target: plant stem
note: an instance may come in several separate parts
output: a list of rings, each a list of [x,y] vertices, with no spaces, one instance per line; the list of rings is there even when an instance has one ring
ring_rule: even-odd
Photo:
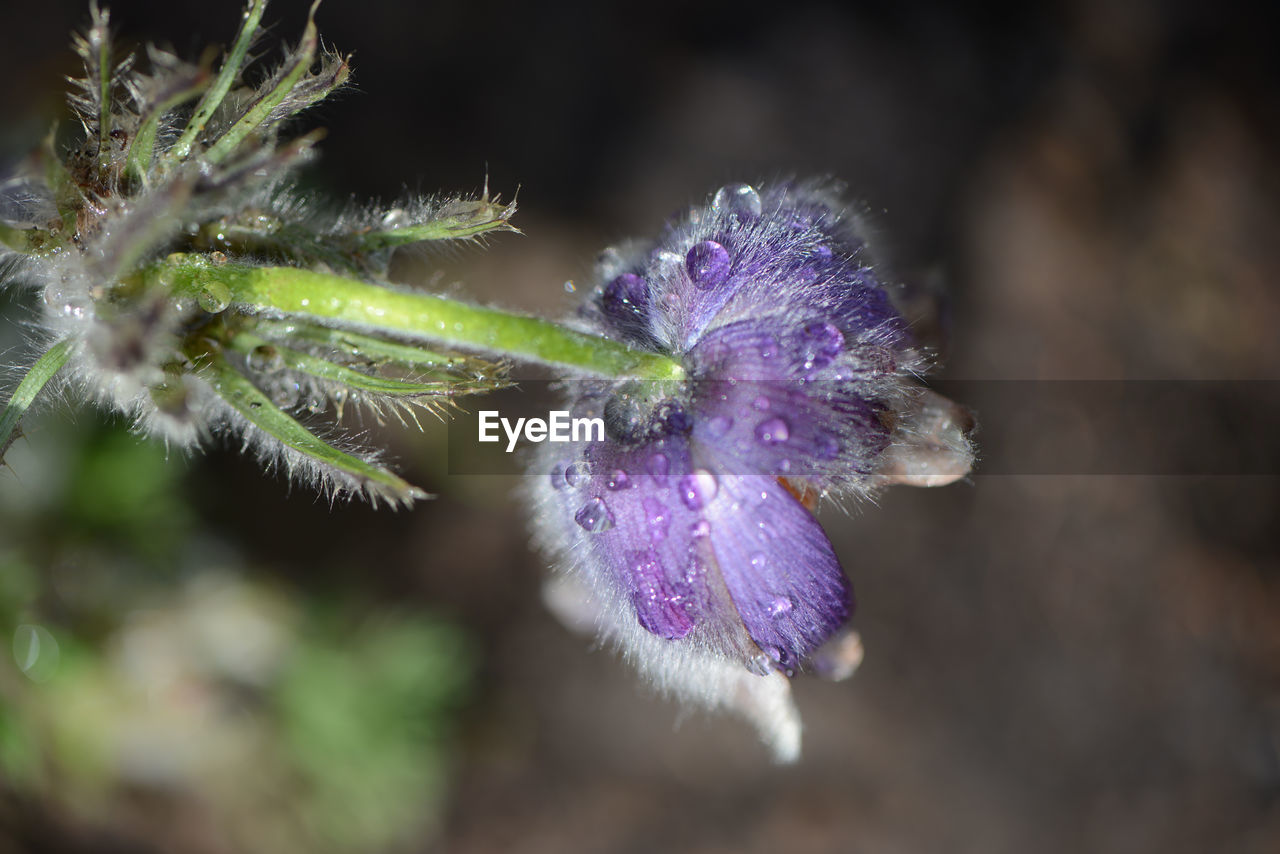
[[[289,267],[257,267],[239,264],[214,265],[197,256],[177,255],[143,271],[143,280],[151,286],[170,286],[175,292],[198,296],[204,289],[221,285],[230,290],[232,302],[251,310],[310,318],[330,326],[394,334],[500,357],[566,367],[588,375],[660,380],[679,379],[684,373],[679,363],[666,355],[636,350],[612,340],[575,331],[546,320],[473,305],[438,296],[398,290],[340,276]]]

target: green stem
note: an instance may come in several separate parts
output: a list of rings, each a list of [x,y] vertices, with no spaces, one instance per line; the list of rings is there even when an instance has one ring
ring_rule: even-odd
[[[21,419],[44,387],[66,363],[72,351],[73,343],[70,339],[64,339],[54,345],[40,357],[20,382],[4,409],[0,414],[0,461],[18,434],[16,430]]]
[[[250,133],[264,126],[269,116],[284,99],[308,70],[314,58],[315,49],[318,43],[318,35],[313,16],[321,0],[315,0],[310,10],[302,41],[296,53],[289,60],[292,64],[284,69],[273,87],[247,108],[245,112],[207,151],[204,158],[207,162],[217,164],[230,155]]]
[[[679,363],[666,355],[638,350],[605,338],[571,330],[550,321],[463,303],[444,297],[397,290],[331,274],[287,267],[256,267],[239,264],[214,265],[197,256],[178,255],[141,273],[150,286],[170,285],[174,291],[196,296],[208,287],[222,285],[230,290],[232,301],[252,310],[280,313],[314,319],[331,326],[402,335],[447,346],[480,351],[500,357],[566,367],[592,376],[666,380],[680,378],[685,374]]]
[[[240,73],[247,53],[260,24],[267,0],[250,0],[244,12],[243,22],[231,51],[225,59],[213,84],[198,103],[186,127],[175,144],[166,152],[166,157],[173,161],[185,159],[217,109],[223,102]]]

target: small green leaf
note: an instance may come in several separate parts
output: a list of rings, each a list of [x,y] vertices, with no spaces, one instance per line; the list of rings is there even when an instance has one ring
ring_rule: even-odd
[[[296,371],[351,389],[375,395],[403,398],[444,397],[480,390],[487,390],[495,385],[491,383],[479,389],[475,383],[467,384],[462,381],[439,380],[413,381],[362,373],[351,368],[306,352],[281,345],[276,345],[250,333],[241,332],[233,335],[230,341],[231,348],[246,355],[252,354],[260,348],[272,348],[282,361],[284,368]]]
[[[206,341],[189,345],[187,355],[196,364],[196,374],[206,379],[217,393],[249,422],[290,448],[317,462],[330,473],[339,475],[339,482],[348,479],[373,502],[381,499],[392,505],[410,505],[414,500],[426,497],[425,493],[385,469],[340,451],[322,440],[272,402],[265,394],[227,362],[220,350]]]
[[[487,194],[479,200],[454,200],[425,222],[399,228],[376,230],[351,235],[348,239],[354,249],[361,251],[373,251],[428,241],[474,237],[492,231],[520,231],[508,222],[516,210],[516,203],[503,205],[495,199],[489,199]]]
[[[310,9],[300,45],[275,80],[268,84],[270,88],[245,110],[244,114],[206,151],[205,160],[216,165],[234,152],[248,135],[264,126],[273,112],[286,98],[310,68],[315,56],[315,50],[318,44],[318,34],[314,21],[314,14],[321,0],[315,0]]]
[[[0,462],[17,436],[17,427],[22,417],[45,386],[66,363],[73,349],[72,340],[65,339],[55,344],[40,357],[20,382],[4,409],[0,414]]]
[[[200,68],[193,73],[179,77],[172,81],[165,92],[156,97],[154,105],[146,116],[130,144],[126,166],[127,174],[132,181],[142,185],[146,185],[154,154],[155,143],[161,118],[176,107],[200,94],[209,84],[208,70]]]
[[[441,353],[416,345],[385,338],[381,338],[350,331],[292,321],[258,320],[255,324],[255,331],[278,342],[289,340],[344,352],[354,359],[362,359],[374,363],[394,363],[426,377],[442,379],[465,377],[477,379],[492,379],[505,373],[502,365],[475,358]]]
[[[213,84],[198,103],[189,122],[177,142],[166,152],[166,160],[177,161],[186,158],[199,137],[239,76],[247,53],[259,28],[267,0],[248,0],[243,16],[243,22],[230,52],[223,63]]]

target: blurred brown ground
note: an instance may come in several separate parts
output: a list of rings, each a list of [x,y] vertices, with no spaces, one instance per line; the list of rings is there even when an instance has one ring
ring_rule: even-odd
[[[482,692],[468,713],[445,832],[429,851],[1269,852],[1280,849],[1280,607],[1276,477],[984,476],[939,491],[887,491],[877,506],[823,514],[857,591],[866,663],[849,683],[795,683],[806,726],[804,759],[794,767],[774,768],[744,725],[681,712],[646,692],[626,666],[558,626],[537,602],[542,559],[529,552],[510,477],[449,478],[425,458],[408,466],[440,500],[399,516],[315,504],[222,452],[190,478],[209,523],[294,578],[451,611],[483,642]],[[1280,374],[1280,113],[1274,30],[1261,7],[1165,2],[980,5],[959,12],[940,2],[782,8],[570,7],[347,4],[334,0],[319,12],[322,33],[354,56],[359,89],[320,114],[331,132],[316,179],[337,194],[478,186],[485,176],[507,195],[519,183],[524,236],[442,261],[467,295],[557,314],[572,304],[560,284],[585,278],[595,252],[612,240],[653,230],[667,213],[725,182],[827,172],[841,178],[878,213],[899,271],[921,279],[940,271],[951,295],[944,377],[967,379],[1276,379]],[[2,114],[43,116],[40,95],[70,65],[55,49],[83,14],[77,2],[33,6],[26,36],[4,34]],[[227,38],[228,8],[185,13],[117,2],[119,29],[141,38]],[[119,850],[163,850],[168,837],[135,829]],[[298,4],[281,2],[271,12],[285,37],[301,22]],[[438,444],[397,436],[402,459]],[[1238,442],[1225,426],[1199,442]]]

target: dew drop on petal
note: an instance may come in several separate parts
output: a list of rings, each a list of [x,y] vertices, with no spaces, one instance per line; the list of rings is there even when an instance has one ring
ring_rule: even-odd
[[[844,347],[844,336],[840,329],[830,322],[820,321],[807,324],[802,330],[805,341],[806,356],[810,358],[817,355],[832,357],[838,355]]]
[[[722,437],[727,434],[731,427],[733,422],[731,418],[726,416],[716,416],[709,421],[707,427],[707,434],[709,438],[716,439]]]
[[[757,675],[764,676],[768,676],[774,669],[773,660],[765,651],[748,658],[745,663],[748,670]]]
[[[581,466],[576,464],[570,464],[565,467],[564,474],[565,483],[570,487],[575,488],[579,486],[586,477]]]
[[[553,467],[550,473],[551,484],[554,489],[559,490],[566,488],[567,484],[565,477],[565,473],[566,467],[564,463],[556,463]]]
[[[664,485],[669,472],[670,464],[666,455],[659,452],[650,456],[646,462],[645,466],[646,470],[655,480]]]
[[[606,314],[617,320],[623,320],[640,316],[646,311],[648,304],[648,287],[644,279],[634,273],[624,273],[611,280],[605,288],[601,297],[601,307]]]
[[[592,533],[598,533],[609,530],[614,524],[614,517],[601,497],[593,497],[579,509],[574,518],[579,526]]]
[[[755,429],[755,437],[761,442],[767,444],[779,444],[785,442],[789,437],[789,427],[786,421],[780,417],[773,417],[760,422]]]
[[[790,612],[793,608],[793,602],[789,597],[783,596],[778,596],[771,600],[766,609],[767,614],[771,617],[776,619],[781,617]]]
[[[691,526],[691,535],[696,539],[700,539],[708,537],[711,531],[710,524],[705,520],[700,520]]]
[[[716,495],[718,491],[718,482],[714,474],[705,469],[697,469],[692,473],[681,478],[678,487],[680,498],[687,507],[692,510],[698,510],[706,506]]]
[[[759,411],[769,411],[771,404],[769,398],[763,395],[759,395],[753,402],[753,408]]]
[[[762,552],[755,552],[749,558],[751,565],[756,571],[763,571],[768,563],[768,557]]]
[[[718,213],[738,216],[742,218],[754,218],[760,216],[763,208],[759,193],[751,185],[743,183],[737,183],[721,187],[716,193],[713,199],[713,206]]]
[[[610,475],[606,482],[606,486],[609,490],[616,491],[630,487],[630,480],[626,472],[620,469],[616,469]]]
[[[728,250],[717,241],[707,240],[694,245],[688,252],[685,259],[686,268],[694,285],[702,289],[714,288],[724,283],[729,277],[731,262]]]

